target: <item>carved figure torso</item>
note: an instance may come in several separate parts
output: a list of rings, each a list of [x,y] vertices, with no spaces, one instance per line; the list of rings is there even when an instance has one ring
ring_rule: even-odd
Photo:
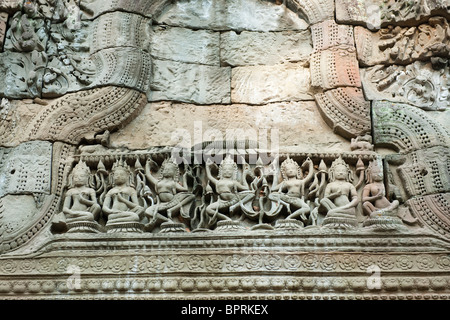
[[[231,200],[236,197],[235,192],[237,188],[236,183],[236,181],[226,178],[222,178],[222,179],[217,181],[216,186],[217,193],[218,193],[221,200],[227,201]]]
[[[120,212],[127,211],[131,209],[132,209],[128,204],[122,201],[123,199],[130,202],[133,202],[133,197],[137,196],[137,194],[135,190],[131,187],[127,186],[119,186],[112,189],[108,192],[108,193],[111,198],[112,202],[111,210],[115,212]]]
[[[115,170],[113,174],[114,182],[115,186],[106,194],[105,200],[103,206],[103,211],[108,217],[107,225],[111,223],[121,223],[140,222],[140,216],[143,210],[139,203],[136,190],[133,187],[129,186],[127,182],[129,178],[129,171],[124,168],[119,166]]]
[[[387,207],[391,204],[385,196],[385,188],[383,183],[378,182],[374,182],[365,186],[363,192],[363,199],[361,200],[365,201],[365,197],[368,196],[378,196],[379,198],[375,200],[373,204],[377,208],[383,208]]]
[[[337,207],[343,206],[351,202],[348,199],[352,197],[352,192],[355,188],[352,184],[346,181],[338,181],[330,182],[325,190],[325,197],[330,198],[334,203]]]
[[[287,191],[287,195],[293,197],[301,197],[301,189],[303,185],[303,181],[299,179],[290,179],[283,182],[281,187],[281,191]]]
[[[155,190],[159,197],[160,201],[165,202],[170,202],[174,197],[177,192],[177,183],[172,179],[167,178],[163,178],[163,179],[157,182],[155,188]]]
[[[71,189],[67,191],[66,196],[70,198],[71,202],[71,203],[68,208],[73,211],[88,211],[88,209],[92,206],[85,202],[87,200],[91,201],[95,201],[95,190],[91,188],[84,186],[80,187],[76,187]]]

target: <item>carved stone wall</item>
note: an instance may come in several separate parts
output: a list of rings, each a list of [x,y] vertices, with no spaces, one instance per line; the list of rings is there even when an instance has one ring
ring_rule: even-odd
[[[448,299],[450,292],[450,206],[449,114],[450,5],[445,1],[387,1],[319,0],[309,1],[231,0],[149,0],[127,1],[77,0],[7,1],[0,3],[0,219],[0,297],[4,299],[256,299]]]

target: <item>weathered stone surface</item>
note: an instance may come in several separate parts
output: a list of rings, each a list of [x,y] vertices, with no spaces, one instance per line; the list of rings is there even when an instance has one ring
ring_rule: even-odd
[[[4,1],[0,2],[0,11],[8,12],[9,13],[14,13],[12,12],[18,11],[22,8],[23,0],[2,0]]]
[[[150,1],[146,0],[136,0],[132,1],[124,0],[113,0],[106,2],[102,0],[80,0],[80,8],[82,12],[81,18],[84,20],[93,19],[107,12],[122,11],[139,14],[149,18],[159,15],[172,1],[170,0]]]
[[[274,103],[258,106],[235,104],[229,106],[215,105],[203,106],[166,102],[155,102],[147,104],[140,115],[122,130],[111,134],[111,145],[115,147],[125,147],[131,149],[144,149],[155,146],[167,145],[172,146],[180,143],[180,146],[189,148],[198,143],[210,140],[214,129],[225,140],[228,131],[230,136],[241,131],[255,134],[259,139],[261,130],[267,134],[268,147],[271,147],[271,135],[278,134],[280,151],[293,152],[335,152],[341,150],[350,150],[349,141],[334,134],[321,117],[314,102],[310,101],[290,102]],[[245,136],[238,136],[240,140]]]
[[[52,144],[48,142],[39,141],[24,143],[14,148],[0,148],[0,166],[1,170],[0,175],[0,181],[2,181],[0,188],[0,197],[9,194],[50,193],[51,166]]]
[[[90,23],[85,22],[85,24],[89,26],[83,33],[87,33],[91,39],[90,48],[90,53],[92,54],[100,50],[118,47],[126,47],[139,48],[143,50],[148,50],[151,36],[151,19],[142,16],[138,14],[117,11],[110,13],[106,13],[100,16]]]
[[[113,130],[123,125],[135,117],[146,103],[148,97],[138,91],[119,87],[102,87],[73,93],[54,99],[39,99],[8,102],[4,101],[5,109],[2,105],[0,124],[0,146],[16,146],[20,143],[33,140],[65,141],[69,143],[78,143],[83,139],[94,141],[95,134],[101,134],[108,130]]]
[[[45,195],[7,195],[0,198],[0,238],[7,238],[24,231],[38,218],[41,201]]]
[[[371,29],[376,29],[380,28],[381,18],[379,6],[374,3],[370,0],[365,1],[351,0],[336,0],[336,22],[344,24],[362,24],[366,26]]]
[[[150,55],[144,51],[130,47],[120,47],[105,49],[97,52],[91,56],[82,55],[70,56],[65,55],[53,57],[49,63],[43,78],[44,82],[43,97],[50,97],[60,96],[66,93],[86,89],[104,86],[115,85],[129,88],[144,92],[148,90],[149,83],[147,78],[151,68],[151,62]],[[120,69],[121,72],[115,71]]]
[[[401,1],[391,0],[381,2],[374,0],[367,0],[363,1],[353,0],[336,0],[336,20],[338,23],[357,24],[363,25],[374,31],[389,24],[406,25],[416,24],[426,21],[430,16],[437,15],[450,16],[448,1],[435,0],[415,1],[411,1],[406,3]]]
[[[367,134],[371,131],[371,125],[370,102],[365,100],[365,98],[361,89],[353,87],[341,87],[323,92],[315,95],[318,107],[324,119],[335,132],[349,139]]]
[[[332,49],[324,50],[313,53],[311,57],[311,70],[312,86],[324,89],[330,89],[343,86],[360,87],[361,83],[358,63],[356,57],[356,53],[354,49],[350,48],[340,49],[342,48],[334,48]]]
[[[398,65],[379,65],[368,68],[361,68],[361,73],[362,83],[366,97],[371,100],[386,100],[396,102],[408,103],[426,110],[444,110],[450,105],[450,98],[448,86],[449,80],[449,68],[445,67],[441,69],[435,70],[430,62],[426,63],[417,61],[406,66]]]
[[[406,161],[401,165],[396,168],[396,172],[399,176],[401,180],[401,187],[406,191],[407,199],[415,196],[450,192],[450,173],[448,169],[448,164],[450,160],[450,148],[438,146],[415,151],[405,157]]]
[[[8,14],[5,12],[0,12],[0,50],[3,51],[3,46],[5,38],[6,31],[7,25]]]
[[[429,60],[433,57],[447,59],[450,54],[450,41],[448,34],[449,25],[447,20],[442,17],[431,17],[426,24],[421,24],[416,27],[409,27],[391,26],[384,28],[377,32],[373,32],[361,27],[355,27],[355,38],[358,55],[358,59],[361,64],[367,66],[378,64],[400,64],[411,63],[418,60]]]
[[[22,135],[24,129],[29,121],[42,109],[42,105],[37,103],[33,103],[33,100],[29,99],[23,100],[10,100],[6,98],[2,98],[1,102],[0,123],[0,145],[4,147],[16,147],[22,142],[26,141]]]
[[[175,2],[173,6],[158,17],[153,18],[159,23],[176,26],[204,29],[221,30],[232,30],[241,31],[245,30],[254,31],[302,30],[307,28],[307,23],[295,13],[293,11],[287,10],[285,6],[278,6],[268,1],[254,0],[245,1],[241,0],[234,0],[228,1],[214,0],[207,2],[200,0],[185,0]],[[264,20],[264,24],[260,23]]]
[[[8,29],[6,34],[6,38],[4,42],[4,50],[7,51],[26,52],[37,51],[45,51],[47,40],[48,42],[48,35],[49,21],[44,19],[34,10],[27,10],[24,12],[16,12],[10,19],[8,23]]]
[[[441,235],[448,238],[450,235],[450,193],[441,193],[439,194],[415,197],[407,201],[408,205],[415,216],[419,219],[426,225],[427,225]]]
[[[227,67],[220,67],[203,65],[159,60],[154,59],[152,73],[150,77],[150,90],[147,94],[149,101],[166,100],[171,100],[196,103],[201,104],[230,103],[230,90],[231,68]]]
[[[123,47],[102,50],[96,53],[92,58],[96,66],[97,74],[92,86],[98,86],[115,85],[134,89],[143,92],[147,91],[149,83],[147,76],[150,74],[151,66],[151,60],[148,53],[139,49]]]
[[[231,88],[231,99],[233,103],[262,104],[272,102],[300,100],[312,100],[312,96],[309,91],[310,87],[310,78],[309,69],[298,63],[267,66],[259,66],[237,67],[232,69]]]
[[[152,31],[149,49],[151,56],[157,59],[172,60],[182,62],[220,66],[219,40],[221,36],[219,32],[215,32],[204,30],[193,30],[186,28],[159,26],[155,26]]]
[[[445,110],[439,111],[427,111],[427,115],[431,118],[448,132],[450,133],[450,109],[446,108]]]
[[[350,47],[354,47],[353,27],[346,25],[339,25],[333,20],[326,20],[326,21],[312,25],[311,27],[313,46],[315,51],[319,51],[328,49],[334,47],[338,46],[343,47],[347,46]]]
[[[41,95],[42,87],[42,77],[44,73],[47,62],[47,57],[43,52],[33,51],[28,53],[8,52],[4,52],[0,54],[0,73],[5,76],[0,78],[0,96],[16,99],[29,98],[37,97]]]
[[[0,152],[12,152],[29,143],[48,141],[53,152],[42,158],[51,162],[51,187],[33,191],[29,181],[41,179],[39,151],[33,150],[24,165],[19,159],[6,163],[0,155],[0,299],[94,299],[101,297],[110,299],[186,299],[376,299],[381,300],[408,299],[445,300],[449,298],[450,207],[448,75],[448,30],[449,4],[447,0],[400,1],[350,0],[135,0],[56,0],[20,1],[0,0],[0,12],[23,17],[35,6],[37,16],[29,16],[31,30],[24,19],[9,31],[8,50],[0,55],[0,99]],[[211,140],[230,140],[255,140],[280,153],[279,164],[238,164],[235,177],[250,188],[238,199],[229,182],[230,167],[211,165],[213,179],[205,173],[206,166],[183,164],[166,167],[171,146],[199,146]],[[123,225],[116,234],[107,233],[104,214],[99,217],[107,192],[125,184],[130,183],[125,193],[139,199],[116,207],[123,219],[131,213],[147,213],[138,224],[149,223],[138,233],[135,224]],[[376,199],[363,200],[369,188],[372,195],[383,189],[383,202],[399,201],[397,216],[398,230],[368,228],[375,220],[367,207],[384,208]],[[63,209],[75,210],[68,214],[92,216],[102,229],[93,228],[89,218],[65,230],[54,228]],[[353,214],[348,222],[358,228],[351,232],[322,228],[326,215],[338,222],[336,214]],[[342,207],[328,192],[336,178],[353,193],[339,198],[351,206]],[[185,220],[154,228],[150,207],[162,214],[162,218]],[[382,271],[379,289],[369,288],[370,272]],[[129,170],[128,177],[115,185],[117,165]],[[374,159],[382,160],[385,177],[373,173]],[[349,15],[348,23],[335,22],[334,11]],[[214,228],[216,214],[230,214],[231,221],[220,221]],[[222,186],[233,201],[215,202],[221,195]],[[160,181],[174,197],[161,197]],[[76,270],[82,276],[74,287],[70,275]],[[13,180],[19,171],[31,174],[29,179]],[[45,21],[44,37],[40,38],[39,19]],[[353,26],[368,26],[356,30],[357,48],[354,43]],[[347,175],[337,174],[338,163]],[[369,220],[362,216],[363,209],[371,215]],[[84,20],[78,19],[80,2]],[[15,191],[3,191],[13,183]],[[164,171],[166,178],[156,181]],[[69,194],[74,203],[65,202]],[[374,211],[382,216],[389,211]],[[91,192],[87,200],[83,191]]]
[[[296,13],[301,17],[304,17],[309,23],[311,25],[330,19],[334,19],[334,0],[312,0],[314,1],[306,0],[286,0],[284,1],[276,1],[275,3],[279,5],[284,4],[291,10]]]
[[[145,104],[146,98],[145,94],[135,90],[121,87],[106,86],[106,87],[80,91],[54,100],[40,110],[31,120],[23,131],[23,135],[25,139],[36,140],[45,140],[62,141],[75,144],[79,143],[83,139],[92,141],[96,134],[104,133],[106,130],[111,131],[121,127],[137,115]]]
[[[222,65],[238,66],[249,65],[270,65],[288,62],[295,62],[308,59],[312,49],[310,31],[258,32],[252,32],[244,31],[238,34],[233,31],[221,33],[220,56]],[[247,49],[251,46],[252,50]]]
[[[68,26],[67,21],[63,23],[55,23],[51,26],[50,39],[47,51],[49,62],[43,79],[44,83],[43,96],[48,97],[60,96],[66,93],[106,85],[115,85],[128,87],[145,92],[148,88],[148,76],[151,67],[150,56],[147,51],[150,38],[150,20],[139,15],[122,12],[105,13],[93,21],[83,21],[78,28],[72,28]],[[121,68],[122,72],[115,72],[116,68]]]
[[[381,146],[387,146],[401,153],[409,153],[418,150],[439,146],[448,147],[450,140],[450,135],[447,130],[428,116],[427,112],[413,106],[406,104],[383,101],[374,101],[372,105],[373,130],[374,134],[374,144]]]

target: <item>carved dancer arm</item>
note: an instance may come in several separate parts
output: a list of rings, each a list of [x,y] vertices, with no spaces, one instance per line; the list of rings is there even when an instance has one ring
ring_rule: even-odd
[[[383,191],[381,190],[380,189],[376,196],[370,196],[371,192],[370,189],[370,185],[368,185],[363,189],[362,200],[364,202],[370,202],[383,198]]]
[[[209,180],[210,181],[216,185],[218,181],[218,180],[213,177],[211,173],[210,166],[214,163],[212,163],[209,158],[208,160],[205,167],[206,167],[206,171],[207,177]]]
[[[152,175],[150,167],[150,162],[153,160],[148,159],[145,166],[145,175],[148,180],[149,180],[155,187],[158,181],[153,175]]]
[[[114,212],[113,211],[110,207],[111,203],[111,195],[108,193],[105,198],[104,201],[102,208],[103,212],[107,215],[108,215]]]
[[[72,201],[72,197],[70,195],[66,195],[63,206],[63,213],[68,213],[69,215],[72,211],[70,209]]]
[[[90,191],[87,198],[83,196],[83,193],[80,194],[80,202],[88,206],[91,206],[97,203],[95,193],[95,191],[91,190],[93,191]],[[90,200],[93,199],[95,200]]]
[[[312,160],[308,157],[305,161],[302,166],[304,166],[306,163],[308,166],[308,174],[303,180],[305,185],[309,183],[312,179],[314,175],[314,169]]]
[[[178,183],[176,183],[175,191],[178,192],[187,192],[189,191],[187,187],[187,182],[183,181],[183,186]],[[182,179],[185,180],[185,178]]]
[[[131,198],[131,201],[128,200],[123,197],[119,194],[116,196],[118,196],[118,200],[125,204],[131,209],[133,209],[139,206],[137,195],[135,192],[134,192],[130,194]]]
[[[235,188],[236,186],[237,191],[248,191],[249,189],[248,185],[246,186],[236,181],[235,184]]]
[[[357,206],[359,202],[358,195],[355,187],[353,186],[352,186],[350,191],[350,195],[351,201],[347,204],[339,208],[340,210],[345,209],[343,210],[348,209]]]

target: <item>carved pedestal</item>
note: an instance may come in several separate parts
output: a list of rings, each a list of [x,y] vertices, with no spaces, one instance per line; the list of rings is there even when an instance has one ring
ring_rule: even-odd
[[[71,223],[67,223],[67,228],[69,233],[79,233],[77,232],[84,233],[99,233],[104,231],[104,227],[103,227],[99,224],[96,222],[73,222]]]
[[[393,216],[382,216],[378,217],[370,218],[364,221],[363,226],[367,228],[370,228],[378,230],[395,230],[405,228],[405,227],[401,219],[397,217]]]
[[[278,220],[275,224],[275,229],[278,230],[297,230],[303,228],[304,226],[303,222],[299,221],[300,220],[288,219],[280,219],[282,220]]]
[[[161,229],[160,233],[164,233],[181,232],[188,232],[185,230],[186,226],[185,225],[181,223],[176,223],[166,222],[161,224]]]
[[[107,233],[140,233],[144,232],[144,225],[140,223],[135,223],[131,222],[129,223],[115,223],[107,224],[105,228],[106,228]]]
[[[358,222],[356,218],[357,217],[351,216],[349,215],[348,217],[338,216],[328,216],[324,218],[323,222],[323,226],[333,229],[352,229],[357,227],[358,226]]]

